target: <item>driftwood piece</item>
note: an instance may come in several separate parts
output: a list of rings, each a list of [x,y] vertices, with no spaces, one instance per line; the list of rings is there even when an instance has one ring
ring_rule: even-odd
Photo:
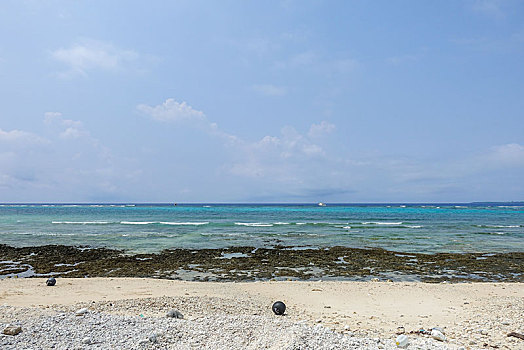
[[[519,333],[513,332],[510,333],[506,336],[510,337],[514,337],[524,340],[524,335]]]

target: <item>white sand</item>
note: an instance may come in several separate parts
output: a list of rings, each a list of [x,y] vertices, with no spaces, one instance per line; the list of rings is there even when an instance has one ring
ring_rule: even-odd
[[[168,306],[155,307],[154,299],[140,302],[143,298],[173,297],[173,303],[189,318],[204,317],[215,314],[255,314],[265,317],[274,317],[269,308],[275,300],[282,300],[287,306],[286,322],[304,321],[312,325],[318,323],[327,328],[343,333],[345,328],[350,328],[353,335],[394,339],[399,326],[405,327],[406,332],[434,327],[443,327],[448,338],[447,344],[472,348],[490,346],[511,349],[524,349],[524,340],[506,337],[510,331],[524,333],[524,283],[476,283],[442,284],[377,282],[261,282],[237,283],[192,282],[131,278],[101,278],[75,279],[59,278],[56,287],[46,287],[44,279],[7,279],[0,281],[0,305],[36,308],[35,313],[40,309],[74,308],[83,305],[99,305],[91,308],[97,311],[127,315],[163,316]],[[137,299],[135,304],[119,307],[119,299]],[[10,314],[1,314],[0,322],[10,323]],[[109,308],[109,302],[116,304]],[[184,304],[193,303],[199,307]],[[412,334],[412,338],[421,337]]]

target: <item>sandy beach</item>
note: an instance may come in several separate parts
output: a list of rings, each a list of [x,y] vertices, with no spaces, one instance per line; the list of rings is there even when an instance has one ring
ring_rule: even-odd
[[[356,344],[354,348],[394,348],[397,334],[405,331],[413,348],[459,348],[470,349],[483,348],[524,349],[524,340],[506,336],[511,332],[524,333],[524,283],[446,283],[434,284],[414,282],[272,281],[262,282],[196,282],[135,278],[59,278],[55,287],[47,287],[43,278],[9,279],[0,280],[0,322],[4,328],[9,323],[22,325],[23,332],[16,336],[1,336],[0,344],[8,348],[18,348],[17,338],[30,331],[36,319],[53,317],[57,315],[73,315],[77,309],[88,308],[90,315],[102,315],[165,320],[167,310],[177,309],[185,316],[183,321],[188,325],[211,319],[231,318],[230,326],[243,317],[256,324],[279,322],[279,332],[299,325],[306,330],[329,332],[341,338],[331,345],[337,347],[347,341],[365,340],[365,346]],[[240,325],[238,339],[244,339],[243,343],[230,343],[232,348],[255,348],[261,347],[284,348],[297,341],[292,338],[274,343],[254,342],[259,338],[269,337],[266,333],[252,334]],[[433,339],[427,335],[410,333],[421,329],[428,330],[434,327],[442,329],[447,338],[444,343]],[[207,340],[228,331],[219,325],[200,324],[204,332],[209,332]],[[287,305],[286,316],[277,316],[272,313],[271,305],[279,299]],[[163,335],[164,347],[176,346],[177,341]],[[199,343],[202,348],[219,348],[217,342]],[[141,339],[132,339],[128,344],[132,349]],[[192,347],[183,339],[178,339],[178,345]],[[103,343],[98,343],[98,348],[105,348]],[[313,340],[319,335],[310,334]]]

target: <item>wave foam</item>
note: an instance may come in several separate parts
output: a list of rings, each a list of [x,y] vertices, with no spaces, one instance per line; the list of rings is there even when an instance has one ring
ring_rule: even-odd
[[[272,227],[273,225],[274,224],[264,223],[249,223],[235,222],[235,225],[243,226],[254,227]]]
[[[146,221],[121,221],[120,224],[127,225],[146,225],[153,224],[156,222]]]
[[[166,225],[195,225],[193,226],[206,225],[210,223],[208,222],[159,222],[159,224]]]
[[[404,223],[402,222],[362,222],[363,225],[401,225]]]

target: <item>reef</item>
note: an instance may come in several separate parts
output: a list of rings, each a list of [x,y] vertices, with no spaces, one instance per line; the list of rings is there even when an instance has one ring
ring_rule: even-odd
[[[375,248],[367,249],[343,247],[339,246],[322,248],[277,246],[261,248],[249,247],[233,247],[221,249],[168,249],[157,253],[135,254],[115,249],[53,245],[30,247],[15,247],[0,244],[0,278],[16,277],[144,277],[206,281],[225,281],[288,280],[332,279],[337,280],[369,280],[377,278],[381,280],[439,282],[464,282],[468,281],[487,282],[524,282],[524,252],[494,253],[442,253],[434,254],[404,253]]]

